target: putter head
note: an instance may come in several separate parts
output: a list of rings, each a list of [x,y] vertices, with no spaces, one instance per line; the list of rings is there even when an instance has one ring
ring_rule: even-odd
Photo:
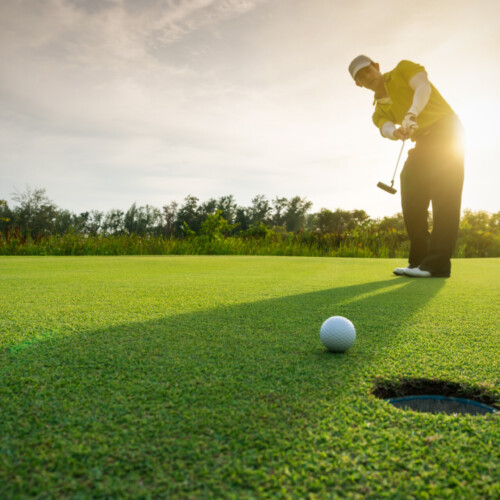
[[[377,187],[391,194],[393,194],[397,193],[397,190],[391,186],[388,185],[381,182],[378,182]]]

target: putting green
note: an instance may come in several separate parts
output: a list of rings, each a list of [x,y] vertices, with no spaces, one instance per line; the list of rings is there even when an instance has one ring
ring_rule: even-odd
[[[277,257],[4,257],[0,258],[0,497],[131,498],[376,498],[488,498],[500,497],[500,414],[477,417],[423,414],[399,410],[370,394],[375,379],[433,378],[479,387],[493,396],[500,408],[499,319],[500,259],[454,260],[451,279],[415,279],[392,276],[392,269],[405,261],[385,259],[348,259]],[[358,330],[356,343],[345,355],[326,352],[319,340],[319,328],[325,319],[336,314],[349,318]]]

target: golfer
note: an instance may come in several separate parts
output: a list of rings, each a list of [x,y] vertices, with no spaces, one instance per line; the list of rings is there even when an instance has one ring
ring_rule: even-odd
[[[409,262],[407,268],[396,268],[393,273],[413,277],[450,277],[451,258],[456,242],[460,218],[461,202],[464,174],[464,156],[462,142],[462,126],[456,114],[434,86],[429,82],[425,67],[403,59],[392,71],[381,74],[379,64],[361,54],[350,63],[349,71],[358,86],[374,91],[374,102],[375,110],[372,117],[373,122],[385,138],[404,141],[409,138],[416,146],[410,150],[400,177],[402,210],[410,242]],[[428,209],[432,201],[433,221],[432,235],[428,231]]]

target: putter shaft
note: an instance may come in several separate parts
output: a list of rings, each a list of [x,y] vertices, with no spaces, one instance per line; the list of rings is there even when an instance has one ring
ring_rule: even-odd
[[[400,159],[402,155],[405,144],[405,139],[404,141],[403,139],[402,144],[399,154],[396,164],[395,168],[391,182],[391,186],[393,185],[397,170],[399,165]]]
[[[402,144],[396,164],[390,186],[384,183],[380,182],[377,185],[379,188],[391,194],[394,194],[398,191],[392,186],[394,185],[394,181],[399,164],[403,151],[405,144],[405,139],[404,141],[403,139]]]

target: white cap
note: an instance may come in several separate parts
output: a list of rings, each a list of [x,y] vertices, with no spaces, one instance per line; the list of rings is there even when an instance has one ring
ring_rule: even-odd
[[[371,59],[364,55],[359,55],[350,63],[349,67],[349,71],[353,79],[355,80],[356,73],[361,69],[368,66],[372,64],[373,62]]]

